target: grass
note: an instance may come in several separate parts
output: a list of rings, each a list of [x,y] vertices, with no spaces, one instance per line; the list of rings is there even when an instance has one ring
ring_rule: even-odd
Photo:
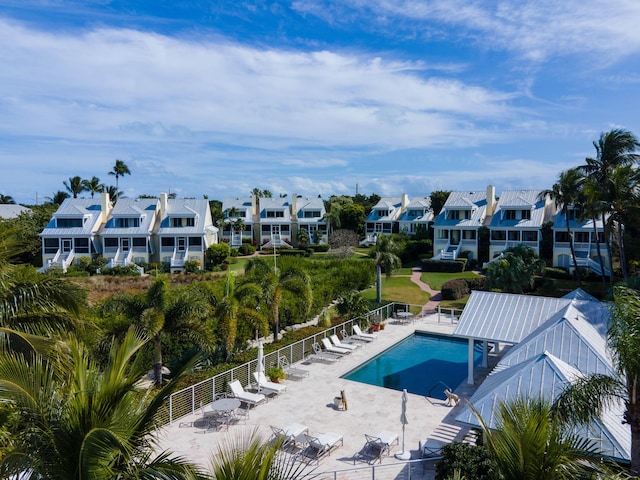
[[[423,291],[406,276],[394,276],[389,279],[383,277],[382,284],[382,301],[392,301],[417,305],[422,305],[428,302],[431,296],[428,293]],[[368,289],[362,293],[362,297],[367,300],[375,300],[376,295],[375,286]]]
[[[434,290],[441,290],[442,285],[447,281],[452,279],[463,278],[474,278],[479,276],[473,272],[447,273],[435,272],[423,272],[421,276],[422,281],[430,286]]]

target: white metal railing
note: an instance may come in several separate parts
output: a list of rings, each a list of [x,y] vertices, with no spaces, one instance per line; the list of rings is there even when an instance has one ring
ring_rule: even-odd
[[[321,472],[314,471],[306,474],[296,476],[296,479],[333,480],[410,480],[413,478],[424,478],[424,462],[432,459],[418,459],[408,461],[396,462],[374,465],[363,465],[331,471]]]
[[[168,417],[163,420],[169,424],[180,418],[195,413],[201,404],[206,405],[212,402],[215,395],[226,391],[228,382],[238,379],[242,385],[251,385],[251,375],[256,369],[257,363],[256,359],[216,375],[172,394],[168,399],[167,412]],[[368,324],[375,320],[380,321],[390,318],[396,304],[392,303],[371,311],[364,315],[347,321],[270,353],[264,355],[264,365],[267,370],[273,366],[279,365],[279,357],[285,357],[290,365],[303,360],[313,353],[313,343],[319,343],[320,339],[339,333],[343,329],[350,333],[354,324]],[[407,304],[398,304],[404,306]]]
[[[65,258],[62,259],[62,266],[63,272],[67,273],[66,272],[68,268],[71,264],[72,263],[75,256],[75,249],[71,249],[68,253]]]
[[[443,321],[448,318],[451,324],[457,323],[463,310],[451,308],[443,308],[439,306],[436,308],[438,316],[438,323],[441,323],[441,319]]]

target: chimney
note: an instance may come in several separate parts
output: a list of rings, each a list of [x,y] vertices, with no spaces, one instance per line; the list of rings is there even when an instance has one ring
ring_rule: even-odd
[[[106,223],[110,214],[111,209],[111,205],[108,192],[101,192],[101,200],[100,204],[101,206],[101,223]]]
[[[487,204],[486,211],[486,216],[492,216],[495,211],[496,202],[495,193],[495,187],[492,185],[488,185],[486,191],[486,200]]]
[[[298,217],[297,206],[297,194],[293,193],[295,194],[292,194],[291,208],[292,210],[291,214],[294,221],[297,221]]]
[[[258,214],[258,206],[257,197],[255,194],[251,196],[251,212],[252,218],[255,218]]]
[[[409,198],[407,194],[405,193],[403,193],[401,197],[401,213],[405,213],[404,212],[409,204]]]
[[[165,215],[168,207],[168,194],[166,193],[161,193],[160,196],[160,216],[161,220]]]

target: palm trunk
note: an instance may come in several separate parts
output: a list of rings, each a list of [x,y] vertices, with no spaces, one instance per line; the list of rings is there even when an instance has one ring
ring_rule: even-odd
[[[626,410],[624,418],[625,422],[630,424],[631,430],[631,456],[630,473],[635,478],[640,475],[640,404],[634,402],[628,401],[626,405]]]
[[[569,222],[569,218],[568,209],[566,209],[565,214],[565,221],[566,221],[568,237],[569,237],[570,249],[578,283],[579,288],[582,288],[581,275],[579,266],[577,265],[577,261],[573,239],[573,237],[570,226]]]
[[[162,377],[162,360],[161,341],[161,337],[160,333],[154,334],[154,358],[153,371],[154,381],[157,386],[161,385],[163,380]]]
[[[610,238],[610,235],[607,235],[607,230],[605,219],[605,214],[603,210],[602,217],[604,236],[605,243],[607,251],[610,269],[610,283],[613,284],[614,278],[613,268],[612,253]]]
[[[606,284],[606,280],[604,263],[601,250],[599,238],[597,230],[596,219],[595,215],[592,219],[597,251],[599,263],[600,263],[602,281],[604,286]],[[604,225],[603,228],[604,230]]]
[[[381,286],[382,278],[381,265],[376,265],[376,301],[379,305],[381,302]]]
[[[274,341],[278,341],[279,331],[279,305],[281,298],[281,292],[279,287],[276,287],[276,290],[274,291],[273,302],[271,308],[272,322]]]
[[[624,244],[623,233],[624,235],[622,224],[619,220],[617,223],[618,236],[618,240],[620,253],[619,252],[621,267],[625,284],[628,284],[628,275],[626,261],[626,255],[624,249]]]

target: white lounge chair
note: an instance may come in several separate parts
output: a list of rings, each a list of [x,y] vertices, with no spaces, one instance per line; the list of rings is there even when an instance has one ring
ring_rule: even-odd
[[[347,335],[346,330],[343,328],[340,333],[341,333],[342,337],[342,341],[343,345],[345,343],[360,346],[369,343],[369,340],[361,338],[360,337],[359,339],[357,335]]]
[[[307,439],[302,435],[308,433],[308,427],[301,424],[295,423],[282,428],[271,426],[272,434],[271,440],[274,441],[278,440],[282,437],[282,443],[281,448],[296,447],[305,443]]]
[[[341,355],[345,355],[351,353],[351,349],[342,348],[332,345],[328,338],[322,338],[321,340],[325,351],[336,354]]]
[[[266,401],[265,395],[261,394],[255,394],[250,392],[246,392],[238,380],[233,381],[228,383],[230,389],[233,397],[236,398],[247,405],[248,408],[258,405]]]
[[[365,434],[366,441],[368,446],[380,451],[380,462],[382,456],[386,454],[389,455],[391,446],[399,444],[399,437],[396,433],[388,431],[382,431],[374,435],[369,435]]]
[[[265,395],[275,394],[277,395],[285,392],[287,388],[286,385],[281,384],[269,381],[265,376],[264,372],[259,372],[255,371],[257,372],[253,372],[253,376],[257,383],[259,392],[263,390]]]
[[[309,371],[304,369],[293,367],[289,364],[289,360],[285,357],[280,357],[279,362],[285,373],[289,378],[296,379],[301,379],[309,376]]]
[[[345,348],[352,351],[355,350],[360,347],[360,345],[343,343],[341,341],[338,337],[338,336],[334,334],[329,337],[329,338],[332,343],[335,347],[341,348]]]
[[[331,353],[323,351],[317,343],[313,343],[313,347],[314,353],[308,356],[309,361],[310,360],[323,362],[330,363],[334,363],[342,357],[341,355]]]
[[[378,335],[374,334],[371,334],[362,332],[359,326],[360,325],[354,324],[352,327],[353,331],[357,337],[357,338],[361,338],[365,340],[372,341],[376,339]]]
[[[332,450],[340,445],[343,445],[343,436],[335,433],[326,433],[315,436],[305,434],[307,446],[300,454],[300,459],[307,462],[315,462],[319,463],[319,460],[325,455],[329,455]]]

